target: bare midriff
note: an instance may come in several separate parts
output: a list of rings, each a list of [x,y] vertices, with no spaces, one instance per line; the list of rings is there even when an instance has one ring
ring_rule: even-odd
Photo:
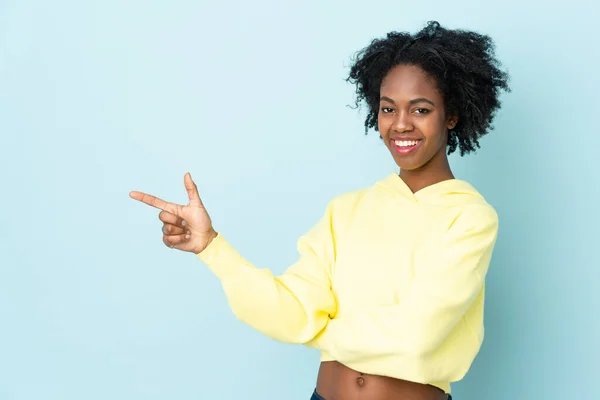
[[[351,369],[336,361],[327,361],[321,363],[318,375],[316,389],[319,395],[326,400],[446,400],[447,396],[443,390],[434,386],[387,377],[366,374]]]

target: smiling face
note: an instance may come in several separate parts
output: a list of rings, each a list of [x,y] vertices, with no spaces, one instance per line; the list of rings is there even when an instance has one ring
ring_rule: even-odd
[[[444,173],[443,168],[449,170],[446,152],[448,130],[453,129],[457,122],[457,118],[446,116],[443,98],[434,81],[419,67],[412,65],[398,65],[390,70],[382,82],[380,89],[380,106],[378,116],[378,128],[381,136],[401,170],[416,172],[426,170],[433,172]]]

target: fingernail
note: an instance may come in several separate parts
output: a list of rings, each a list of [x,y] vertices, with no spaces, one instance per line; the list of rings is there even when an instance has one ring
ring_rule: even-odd
[[[188,235],[185,236],[186,239],[189,239],[190,237],[189,233]]]
[[[181,223],[182,226],[185,226],[187,223],[184,219]]]

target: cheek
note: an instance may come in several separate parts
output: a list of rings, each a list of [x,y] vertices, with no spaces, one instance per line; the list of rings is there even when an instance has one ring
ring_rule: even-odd
[[[432,118],[422,122],[421,128],[424,135],[431,141],[444,141],[446,137],[446,126],[445,121],[438,118]]]
[[[386,135],[389,129],[390,123],[389,119],[384,116],[378,115],[377,125],[379,132],[382,136]]]

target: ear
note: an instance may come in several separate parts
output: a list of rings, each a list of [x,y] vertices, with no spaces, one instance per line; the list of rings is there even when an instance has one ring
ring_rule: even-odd
[[[449,118],[448,119],[447,124],[447,128],[450,130],[454,129],[458,122],[458,117],[454,116],[453,116]]]

